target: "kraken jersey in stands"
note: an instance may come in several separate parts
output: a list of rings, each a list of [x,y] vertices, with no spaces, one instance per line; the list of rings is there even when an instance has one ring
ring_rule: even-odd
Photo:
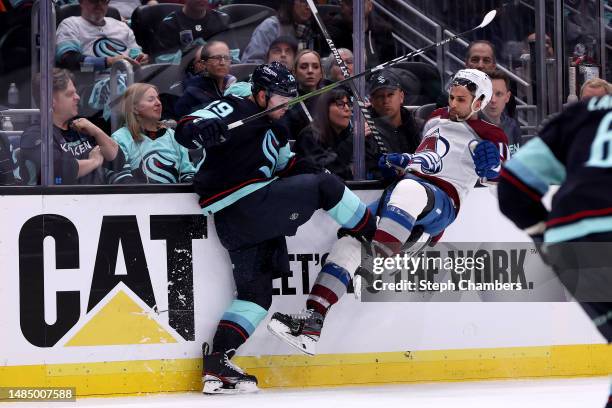
[[[245,196],[265,186],[277,178],[276,173],[286,168],[293,154],[290,150],[286,130],[280,123],[271,121],[266,116],[231,130],[226,141],[205,150],[205,158],[194,178],[194,189],[200,196],[200,204],[205,214],[212,214],[233,203]],[[180,122],[191,120],[197,121],[201,118],[218,118],[229,124],[257,113],[261,110],[254,102],[235,96],[227,96],[193,113]],[[177,132],[177,138],[180,142],[181,132]]]
[[[67,52],[76,52],[85,56],[96,57],[112,57],[120,54],[127,55],[131,49],[137,50],[140,54],[140,47],[136,42],[135,37],[131,29],[124,23],[109,17],[104,18],[105,24],[101,26],[94,25],[79,15],[67,18],[61,22],[57,29],[57,35],[56,57],[58,61]]]
[[[499,187],[500,209],[521,228],[525,229],[546,220],[545,242],[563,242],[577,239],[593,233],[612,231],[612,196],[609,189],[612,184],[612,96],[608,95],[570,106],[547,125],[537,137],[521,148],[506,165],[502,173],[502,182]],[[550,185],[562,185],[553,198],[550,214],[540,202]]]
[[[442,108],[433,112],[430,118],[424,126],[422,140],[414,155],[424,160],[414,160],[409,167],[412,173],[438,186],[449,195],[458,210],[461,202],[478,181],[470,149],[470,142],[474,141],[487,140],[493,142],[499,149],[500,158],[502,162],[509,157],[508,140],[502,129],[481,119],[474,119],[460,122],[450,121],[448,108]]]
[[[109,180],[111,184],[132,182],[143,183],[176,183],[191,182],[195,173],[195,169],[189,158],[188,150],[176,142],[173,129],[162,128],[155,132],[149,132],[141,135],[141,141],[135,141],[126,126],[112,133],[112,138],[117,141],[125,157],[125,163],[121,171],[110,171]]]

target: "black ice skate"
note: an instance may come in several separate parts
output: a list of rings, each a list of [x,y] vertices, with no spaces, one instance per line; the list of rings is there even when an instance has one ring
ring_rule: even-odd
[[[314,310],[306,309],[298,314],[290,315],[279,313],[274,313],[267,327],[275,335],[290,345],[302,352],[309,355],[314,355],[316,351],[316,343],[319,339],[324,319],[322,315]]]
[[[242,369],[230,361],[236,351],[232,349],[224,353],[220,352],[204,355],[203,360],[203,394],[229,394],[250,393],[259,391],[256,377],[245,373]]]

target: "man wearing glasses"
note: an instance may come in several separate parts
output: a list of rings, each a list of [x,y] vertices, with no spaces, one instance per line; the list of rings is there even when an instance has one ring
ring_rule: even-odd
[[[229,17],[225,14],[217,11],[209,9],[208,0],[185,0],[183,7],[180,10],[170,13],[160,24],[157,31],[158,35],[158,46],[159,50],[155,53],[166,55],[175,53],[180,50],[184,50],[195,42],[204,43],[211,37],[220,32],[227,30]]]
[[[226,43],[219,41],[211,41],[202,47],[201,56],[201,63],[203,66],[203,71],[186,82],[184,92],[175,105],[175,113],[179,116],[184,116],[209,103],[222,97],[224,92],[230,85],[236,81],[235,77],[229,74],[231,63],[230,51]]]
[[[142,53],[141,48],[136,42],[133,32],[125,23],[106,16],[109,0],[80,0],[81,16],[69,17],[62,21],[57,29],[56,38],[57,42],[56,51],[56,58],[58,66],[72,70],[80,70],[83,64],[92,67],[94,71],[103,71],[109,68],[118,60],[126,60],[135,66],[148,63],[148,55]]]

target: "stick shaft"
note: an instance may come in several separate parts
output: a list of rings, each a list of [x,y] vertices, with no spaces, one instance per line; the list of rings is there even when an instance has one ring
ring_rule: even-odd
[[[285,103],[257,113],[251,116],[235,122],[228,125],[228,129],[232,129],[258,119],[280,109],[290,107],[313,97],[327,92],[338,87],[346,84],[353,80],[373,73],[384,69],[406,60],[424,53],[429,50],[446,44],[462,36],[463,36],[484,27],[480,25],[475,27],[441,41],[427,46],[391,60],[344,79],[328,85],[304,95],[296,97]]]

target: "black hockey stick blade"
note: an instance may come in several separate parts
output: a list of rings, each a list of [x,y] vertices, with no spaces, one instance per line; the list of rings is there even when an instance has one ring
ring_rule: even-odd
[[[346,84],[355,79],[384,69],[423,53],[429,50],[443,45],[453,41],[458,38],[466,35],[472,32],[485,27],[492,22],[498,12],[495,9],[486,14],[481,23],[475,27],[441,41],[424,47],[376,66],[334,83],[328,85],[304,95],[294,98],[289,101],[274,107],[268,109],[238,121],[232,123],[228,125],[228,129],[232,129],[238,127],[267,115],[272,112],[289,107],[316,96],[327,92],[338,87]]]

